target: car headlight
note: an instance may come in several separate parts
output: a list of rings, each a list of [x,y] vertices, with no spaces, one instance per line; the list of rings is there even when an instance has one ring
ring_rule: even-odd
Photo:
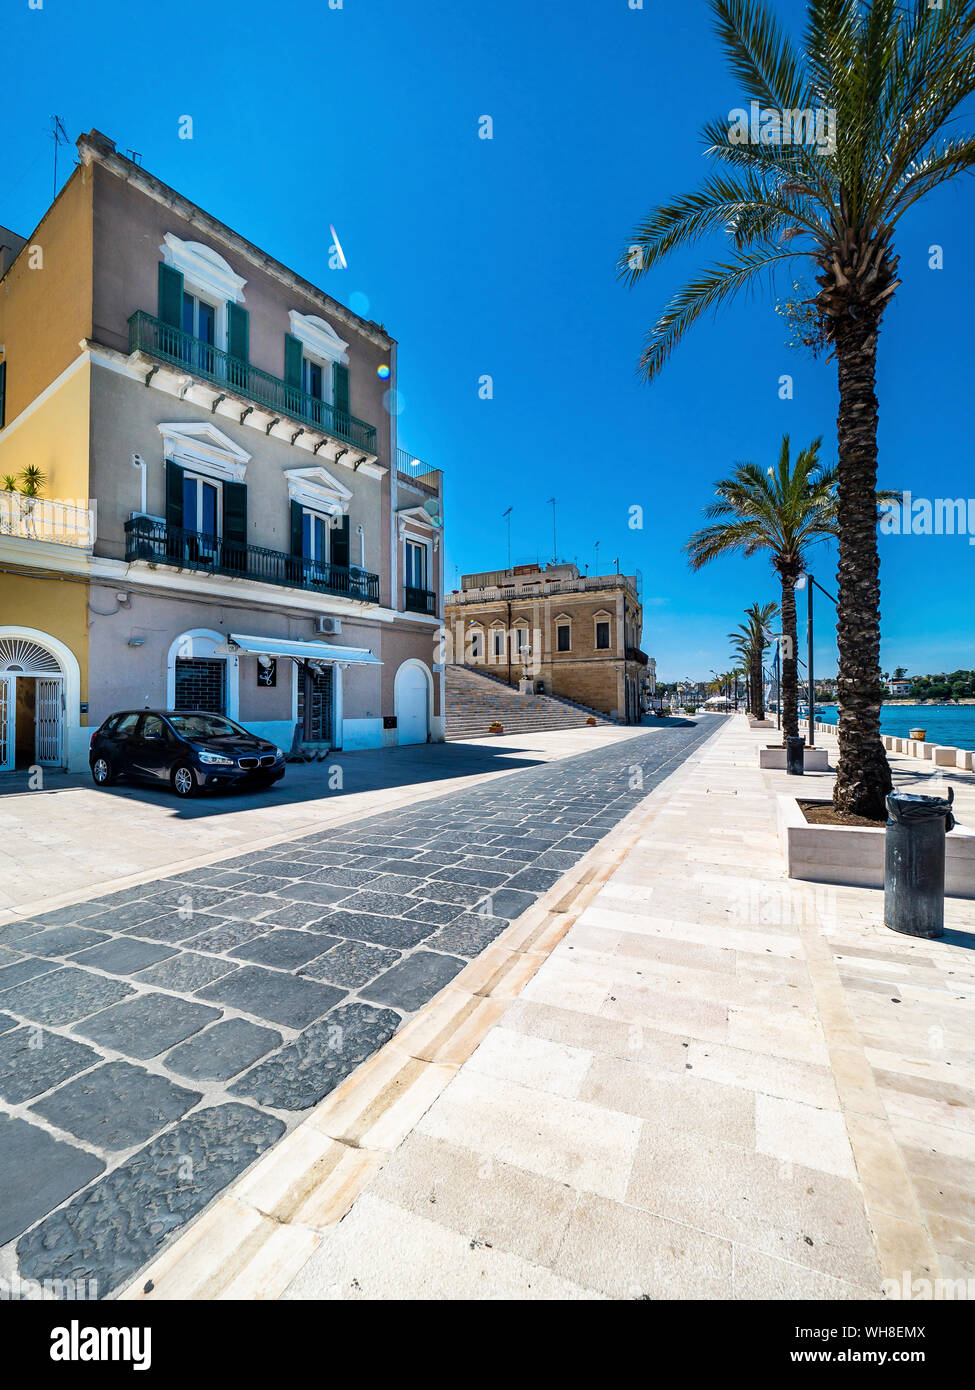
[[[282,749],[276,746],[274,750],[275,757],[283,759],[285,755]]]
[[[199,759],[203,764],[233,766],[233,759],[205,750],[201,750],[198,754]]]

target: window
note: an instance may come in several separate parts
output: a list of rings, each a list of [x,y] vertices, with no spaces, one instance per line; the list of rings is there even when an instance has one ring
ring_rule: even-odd
[[[114,736],[127,736],[133,734],[138,723],[140,715],[136,712],[123,715],[119,717],[110,731]]]
[[[600,621],[596,623],[596,640],[595,644],[597,650],[608,650],[610,647],[610,625],[608,621]]]
[[[327,518],[311,510],[304,509],[302,516],[303,531],[302,536],[302,553],[305,558],[324,564],[329,560],[329,523]]]
[[[177,658],[175,664],[175,681],[174,708],[181,710],[200,710],[222,715],[225,707],[225,661],[213,658],[199,658],[185,659]]]
[[[557,650],[560,652],[567,652],[571,650],[571,626],[568,624],[559,624],[557,628]]]
[[[426,575],[426,564],[427,558],[426,545],[408,540],[405,543],[405,563],[404,570],[406,587],[424,590],[427,588]]]
[[[164,741],[169,741],[170,733],[168,726],[160,716],[153,714],[148,714],[143,717],[140,733],[143,738],[158,739]]]
[[[484,650],[484,632],[479,628],[475,628],[470,631],[470,656],[472,661],[479,661],[483,660]]]
[[[503,657],[505,650],[505,635],[503,630],[495,630],[492,634],[492,648],[494,657]]]
[[[183,528],[188,531],[213,537],[219,536],[220,506],[220,490],[216,484],[202,477],[184,471],[182,482],[183,494]]]
[[[246,730],[233,721],[218,715],[195,714],[189,715],[175,714],[170,717],[172,725],[181,736],[187,739],[221,737],[246,734]]]
[[[521,653],[525,651],[528,646],[528,628],[519,627],[515,629],[515,649],[517,653]]]
[[[216,310],[214,306],[184,290],[182,304],[182,329],[184,334],[196,342],[183,341],[183,357],[192,368],[212,376],[217,365],[213,350],[216,332]]]
[[[303,358],[302,365],[302,389],[317,400],[324,400],[324,372],[321,364],[308,358]]]

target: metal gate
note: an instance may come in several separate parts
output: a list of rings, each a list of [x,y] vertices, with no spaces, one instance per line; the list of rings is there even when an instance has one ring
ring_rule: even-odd
[[[14,743],[13,712],[15,707],[14,694],[14,683],[12,679],[0,676],[0,771],[13,769],[14,761]]]
[[[62,715],[64,702],[61,678],[38,678],[36,682],[36,758],[40,765],[61,765]]]
[[[298,691],[298,718],[302,742],[333,744],[333,672],[330,664],[318,671],[307,669],[299,672]]]

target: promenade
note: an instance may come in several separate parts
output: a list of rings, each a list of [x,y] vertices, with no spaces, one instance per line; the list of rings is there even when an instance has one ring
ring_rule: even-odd
[[[433,1000],[427,1027],[418,1020],[387,1046],[385,1069],[351,1079],[314,1120],[318,1133],[376,1168],[339,1225],[336,1203],[304,1226],[308,1258],[283,1288],[288,1259],[266,1267],[265,1294],[299,1298],[877,1298],[885,1281],[975,1280],[975,1008],[973,902],[948,900],[945,940],[928,942],[892,934],[881,925],[881,892],[789,882],[776,834],[774,795],[796,781],[757,767],[757,747],[775,735],[749,729],[739,716],[693,754],[613,835],[618,862],[581,912],[536,938],[537,969],[518,994],[476,962],[445,994],[471,991],[490,1026],[468,1011],[455,1029],[456,1001]],[[975,823],[975,777],[949,770],[961,820]],[[931,766],[893,756],[897,784],[930,790]],[[260,1180],[257,1165],[243,1209],[271,1211],[275,1183]],[[832,777],[807,774],[802,790],[821,795]],[[404,1087],[406,1060],[427,1073]],[[513,934],[493,948],[518,950]],[[246,1288],[248,1261],[234,1267]]]

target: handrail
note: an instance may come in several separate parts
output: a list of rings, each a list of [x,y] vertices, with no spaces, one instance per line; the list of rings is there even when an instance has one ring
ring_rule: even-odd
[[[125,522],[127,563],[140,561],[338,595],[365,602],[379,603],[379,576],[354,567],[349,568],[223,538],[172,526],[145,516],[137,516]]]
[[[376,455],[376,431],[374,427],[322,400],[204,341],[193,337],[143,311],[138,311],[129,318],[129,352],[141,351],[174,364],[221,387],[226,386],[264,407],[320,429],[372,455]]]

